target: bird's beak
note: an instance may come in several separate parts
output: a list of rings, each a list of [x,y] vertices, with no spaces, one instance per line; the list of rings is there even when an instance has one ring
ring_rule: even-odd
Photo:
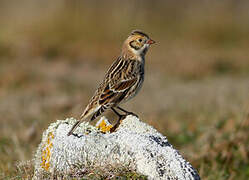
[[[147,44],[151,45],[152,44],[156,43],[154,40],[150,39],[147,41]]]

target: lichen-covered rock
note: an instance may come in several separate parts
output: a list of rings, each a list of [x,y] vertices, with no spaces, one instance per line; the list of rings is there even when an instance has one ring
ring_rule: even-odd
[[[84,169],[91,166],[109,168],[120,168],[124,167],[131,170],[147,176],[150,179],[166,179],[170,180],[193,179],[200,179],[199,175],[189,162],[188,162],[180,155],[178,151],[174,149],[167,139],[156,130],[147,124],[142,122],[137,118],[133,116],[127,116],[115,132],[111,133],[102,133],[99,129],[84,122],[77,128],[74,135],[67,136],[67,134],[76,120],[72,118],[64,120],[59,120],[56,122],[51,124],[47,130],[43,133],[42,141],[37,150],[35,158],[35,172],[34,179],[39,179],[40,175],[45,172],[49,172],[52,173],[57,172],[65,174],[71,174],[75,167]],[[98,123],[98,125],[105,124],[104,130],[105,129],[109,130],[108,123]],[[106,121],[104,117],[99,121],[101,122]]]

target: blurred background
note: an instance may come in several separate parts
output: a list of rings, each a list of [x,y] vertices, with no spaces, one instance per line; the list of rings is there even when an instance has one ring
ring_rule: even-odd
[[[14,1],[0,0],[0,161],[0,179],[32,177],[33,166],[30,162],[41,139],[42,133],[52,122],[72,116],[78,118],[93,94],[97,85],[102,79],[107,69],[119,54],[123,42],[133,29],[141,29],[150,35],[157,43],[151,47],[146,57],[146,77],[144,85],[138,96],[122,106],[138,114],[142,120],[153,126],[166,136],[169,140],[180,152],[198,171],[202,179],[247,179],[249,175],[249,138],[248,134],[249,124],[249,1],[237,0],[186,0],[182,1],[164,0],[129,0],[125,1],[117,0],[108,1],[58,0],[36,0]],[[111,120],[116,118],[113,114],[107,113]]]

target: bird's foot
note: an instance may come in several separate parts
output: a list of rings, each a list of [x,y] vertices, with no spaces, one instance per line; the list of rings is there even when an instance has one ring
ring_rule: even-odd
[[[128,112],[127,111],[126,116],[131,115],[137,117],[138,118],[140,117],[136,114],[132,112]]]
[[[126,110],[118,106],[117,107],[118,109],[124,112],[126,116],[131,115],[132,115],[138,118],[138,115],[132,112]]]
[[[123,120],[124,119],[125,119],[127,115],[126,114],[124,115],[119,115],[119,117],[118,121],[110,130],[111,133],[116,131],[118,127],[119,127]]]
[[[119,120],[110,130],[111,133],[115,132],[119,126],[121,124],[122,120]]]
[[[118,119],[119,122],[126,118],[128,114],[124,114],[126,115],[120,115],[119,117],[119,121]]]

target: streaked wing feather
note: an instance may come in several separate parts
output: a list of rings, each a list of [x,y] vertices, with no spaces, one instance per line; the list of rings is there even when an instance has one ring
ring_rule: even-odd
[[[120,98],[124,98],[130,88],[136,83],[138,79],[136,78],[132,78],[134,79],[124,80],[115,84],[111,87],[109,87],[109,83],[101,95],[99,101],[100,104],[113,103],[113,104],[118,103],[116,102],[123,100]]]
[[[111,66],[108,70],[103,82],[96,93],[95,97],[98,97],[98,104],[101,106],[106,106],[106,108],[108,108],[119,103],[128,96],[129,92],[132,88],[134,86],[139,82],[139,77],[137,76],[139,73],[140,68],[140,64],[138,61],[134,60],[125,60],[120,57],[111,65]]]
[[[128,89],[133,86],[136,82],[137,81],[137,77],[134,77],[136,78],[121,81],[118,83],[112,86],[110,89],[115,92],[124,91],[127,89]]]

